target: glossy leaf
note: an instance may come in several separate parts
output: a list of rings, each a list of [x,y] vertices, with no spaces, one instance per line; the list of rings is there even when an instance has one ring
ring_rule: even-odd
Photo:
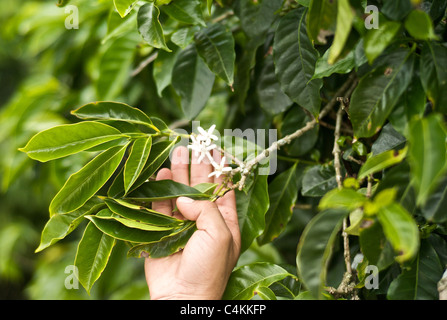
[[[160,11],[154,2],[149,2],[140,7],[138,14],[137,20],[138,26],[138,31],[144,40],[146,42],[153,47],[162,49],[166,51],[171,52],[171,50],[167,47],[163,32],[162,26],[159,20]]]
[[[260,262],[239,267],[232,272],[225,291],[223,297],[224,300],[246,300],[251,299],[259,288],[268,287],[272,284],[285,278],[292,275],[280,266],[264,262]]]
[[[78,227],[78,226],[83,220],[85,215],[93,214],[97,211],[105,204],[97,198],[92,198],[86,202],[84,206],[72,212],[64,214],[56,214],[51,217],[46,224],[42,232],[41,236],[41,240],[39,246],[34,252],[39,252],[54,244],[60,240],[64,239],[65,237]]]
[[[163,51],[159,51],[157,58],[153,63],[153,76],[155,83],[157,87],[157,92],[160,97],[162,97],[162,93],[164,89],[168,87],[171,83],[172,79],[172,70],[177,57],[179,51],[173,50],[176,52],[170,53]]]
[[[362,166],[359,172],[358,179],[362,179],[370,175],[383,170],[389,167],[397,164],[401,162],[406,156],[407,152],[407,148],[399,150],[390,150],[371,157],[367,159],[367,160]]]
[[[157,181],[150,181],[143,184],[137,189],[129,193],[125,198],[129,199],[149,202],[176,198],[181,196],[188,197],[196,199],[209,199],[210,195],[202,193],[196,189],[187,185],[170,180],[161,180]]]
[[[380,61],[380,65],[362,78],[352,95],[349,111],[349,115],[353,126],[355,137],[369,137],[373,135],[381,128],[388,116],[392,111],[398,100],[411,81],[413,73],[414,55],[407,50],[397,50],[390,54]]]
[[[320,197],[324,195],[329,191],[337,187],[337,183],[335,177],[335,170],[333,166],[323,166],[317,165],[307,170],[304,174],[302,184],[302,189],[301,191],[303,196],[316,197]]]
[[[209,69],[206,64],[198,54],[194,45],[191,45],[179,53],[178,57],[173,69],[173,73],[175,76],[172,80],[172,85],[181,98],[181,104],[183,112],[188,119],[194,119],[204,107],[211,93],[214,82],[215,76]]]
[[[163,12],[167,13],[171,17],[176,20],[188,24],[199,24],[203,26],[206,26],[205,22],[204,22],[201,8],[201,4],[199,0],[176,0],[167,5],[162,7]]]
[[[348,39],[352,26],[354,18],[354,13],[350,5],[349,0],[338,0],[335,5],[337,5],[337,11],[336,26],[334,40],[332,44],[328,58],[328,63],[331,65],[337,61],[341,54]]]
[[[316,62],[318,58],[318,53],[314,48],[307,34],[305,20],[307,10],[304,8],[299,8],[291,11],[281,18],[274,37],[273,53],[276,69],[276,74],[282,89],[292,100],[315,115],[319,114],[321,101],[320,96],[320,89],[322,85],[321,79],[317,79],[311,80],[314,74]]]
[[[160,258],[168,256],[177,252],[185,247],[190,238],[194,233],[197,229],[196,228],[195,222],[188,221],[184,225],[175,232],[163,238],[159,241],[153,243],[137,245],[132,247],[128,252],[128,256],[135,257],[141,257],[143,252],[147,254],[149,258]]]
[[[74,264],[77,268],[79,273],[78,278],[83,287],[89,292],[96,281],[104,270],[108,262],[110,255],[115,244],[115,239],[98,230],[93,223],[88,223],[78,247]],[[98,216],[107,216],[111,214],[106,208],[98,213]]]
[[[50,203],[50,215],[72,212],[82,206],[103,186],[116,170],[122,159],[128,145],[113,147],[103,152],[97,156],[76,173],[72,174]]]
[[[289,169],[283,172],[279,175],[269,184],[268,189],[270,206],[265,216],[265,224],[266,226],[262,235],[258,238],[258,242],[260,245],[268,243],[272,241],[279,236],[286,227],[293,214],[293,210],[298,194],[298,186],[297,165],[295,164]]]
[[[152,144],[152,139],[149,135],[149,137],[136,139],[133,144],[128,158],[124,167],[124,180],[125,192],[127,193],[137,179],[141,173],[148,159],[150,152]]]
[[[441,112],[447,112],[447,90],[445,90],[447,83],[447,48],[444,46],[436,42],[431,41],[424,43],[421,54],[420,71],[421,82],[428,97],[433,104],[436,111]]]
[[[446,154],[446,142],[447,132],[444,126],[441,116],[433,114],[423,119],[416,119],[410,124],[409,135],[409,160],[411,171],[412,183],[417,192],[417,204],[421,205],[425,204],[428,197],[433,191],[439,183],[441,175],[446,172],[446,165],[447,161]]]
[[[323,297],[323,289],[326,284],[327,271],[329,260],[331,256],[333,247],[336,237],[342,226],[343,219],[348,215],[349,211],[337,209],[329,209],[320,213],[311,220],[306,226],[301,236],[297,251],[298,253],[296,259],[299,277],[314,297],[320,299]]]
[[[133,228],[128,227],[117,221],[112,219],[102,219],[96,216],[86,216],[101,232],[113,238],[120,240],[133,242],[140,243],[148,243],[160,241],[164,236],[167,236],[172,233],[172,230],[168,231],[155,231],[151,232]],[[102,210],[108,212],[111,217],[114,214],[108,209]]]
[[[114,0],[114,4],[116,9],[122,18],[123,18],[131,11],[138,1],[136,0]]]
[[[381,21],[378,29],[370,29],[364,39],[364,48],[366,56],[371,65],[382,53],[391,43],[397,33],[401,27],[401,23],[393,21]]]
[[[121,217],[142,222],[142,223],[155,225],[160,226],[165,226],[178,225],[182,223],[182,221],[172,217],[155,211],[150,209],[129,203],[122,200],[114,199],[116,200],[106,199],[105,202],[110,210]]]
[[[261,235],[265,227],[265,215],[269,207],[269,203],[267,179],[268,175],[261,175],[257,174],[252,186],[246,193],[243,191],[236,191],[236,200],[238,217],[241,234],[241,252],[243,252],[249,248],[255,238]]]
[[[398,203],[393,203],[379,209],[378,216],[379,220],[383,228],[384,233],[386,237],[390,242],[397,254],[396,260],[399,262],[407,261],[412,258],[417,254],[419,247],[419,230],[412,216]]]
[[[150,119],[144,112],[139,109],[135,108],[123,103],[115,102],[94,102],[85,105],[71,112],[72,114],[81,119],[113,120],[114,121],[126,121],[131,123],[143,125],[151,128],[156,131],[159,131],[152,123]]]
[[[43,162],[52,160],[74,154],[83,151],[100,144],[125,137],[121,132],[110,126],[95,122],[88,121],[80,123],[56,126],[40,132],[31,138],[25,147],[18,150],[28,153],[26,154],[31,158]]]
[[[435,250],[428,240],[422,240],[420,250],[415,258],[407,268],[405,268],[399,276],[391,282],[390,287],[387,293],[387,298],[391,300],[439,300],[439,293],[437,289],[437,284],[441,277],[444,271],[440,260]]]
[[[424,218],[431,222],[440,223],[447,221],[447,212],[445,209],[447,205],[447,176],[444,175],[438,187],[434,189],[432,193],[427,200],[425,204],[421,209]]]
[[[198,54],[203,58],[210,70],[226,82],[229,86],[233,86],[234,76],[235,53],[234,46],[234,41],[232,33],[224,26],[220,24],[216,24],[203,29],[195,34],[195,42]]]
[[[310,38],[314,41],[320,43],[326,43],[324,37],[320,34],[329,31],[334,27],[336,19],[337,13],[337,1],[325,0],[310,0],[309,11],[307,19],[307,27]]]
[[[115,221],[129,228],[132,228],[144,231],[149,231],[149,232],[153,231],[157,232],[158,231],[168,231],[173,229],[175,227],[169,226],[160,226],[152,224],[148,224],[141,222],[129,219],[128,219],[113,215],[114,216],[95,216],[96,219],[111,220]],[[86,216],[86,218],[90,218],[92,216]]]
[[[350,211],[354,210],[363,206],[367,199],[364,195],[358,192],[353,189],[347,188],[339,189],[337,188],[326,193],[320,201],[318,206],[319,210],[324,210],[334,208],[338,208],[345,209]]]

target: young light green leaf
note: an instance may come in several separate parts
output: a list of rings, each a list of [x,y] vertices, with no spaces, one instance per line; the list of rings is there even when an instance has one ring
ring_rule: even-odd
[[[122,159],[128,145],[113,147],[103,152],[97,156],[76,173],[72,174],[50,203],[50,216],[56,214],[69,213],[81,207],[103,186],[116,170]]]
[[[163,32],[162,26],[159,20],[160,11],[154,2],[149,2],[140,7],[138,14],[137,20],[138,26],[138,31],[144,40],[150,45],[156,48],[159,48],[169,52],[172,51],[167,47]]]
[[[195,199],[209,199],[210,195],[202,193],[196,189],[187,185],[170,180],[161,180],[157,181],[149,181],[143,184],[138,188],[127,195],[125,199],[129,199],[149,202],[176,198],[181,196],[194,198]]]
[[[437,114],[433,114],[423,119],[415,119],[410,123],[409,136],[409,160],[411,171],[412,183],[417,192],[417,205],[424,205],[429,196],[437,186],[440,180],[441,176],[445,173],[447,168],[446,143],[447,132],[444,125],[442,117]]]
[[[323,289],[326,284],[326,279],[328,263],[331,256],[333,246],[337,235],[341,228],[343,220],[349,213],[349,211],[338,209],[329,209],[320,213],[311,220],[306,226],[301,236],[297,251],[298,251],[296,259],[299,277],[314,297],[320,299],[323,297]]]
[[[198,54],[204,59],[210,70],[226,82],[229,86],[233,86],[234,76],[234,67],[236,55],[234,48],[234,41],[232,33],[222,24],[216,24],[203,29],[195,34],[195,42]]]
[[[318,53],[314,48],[307,34],[305,19],[307,10],[304,8],[299,8],[291,11],[281,18],[274,37],[273,53],[276,69],[276,74],[282,89],[292,100],[309,111],[314,115],[317,116],[320,110],[321,101],[320,92],[322,85],[321,79],[312,79],[315,69],[315,65],[318,58]]]
[[[85,230],[82,238],[78,245],[75,261],[74,263],[78,271],[78,278],[80,282],[86,290],[89,293],[93,285],[103,272],[109,260],[110,255],[115,244],[115,239],[98,230],[93,223],[89,223]],[[107,216],[112,213],[105,208],[96,215],[101,216]]]
[[[251,299],[259,288],[264,287],[268,287],[274,283],[283,279],[289,276],[296,277],[279,266],[274,264],[263,262],[259,262],[239,267],[234,270],[231,275],[222,299],[227,300],[247,300]]]
[[[27,153],[30,158],[43,162],[60,158],[80,152],[103,143],[125,137],[119,130],[105,124],[89,121],[74,124],[60,125],[40,132],[31,138],[27,145],[19,150]]]
[[[398,101],[399,98],[412,80],[415,57],[411,51],[404,49],[394,51],[382,59],[377,67],[361,79],[357,87],[353,92],[349,109],[349,114],[356,137],[369,137],[375,134],[382,126]]]
[[[354,210],[363,206],[367,199],[364,195],[358,192],[353,189],[348,188],[338,189],[338,188],[332,190],[325,194],[323,198],[320,200],[319,207],[318,205],[319,210],[324,210],[332,208],[341,208],[350,211]]]
[[[434,29],[433,23],[429,15],[425,12],[421,10],[412,10],[406,19],[404,24],[406,29],[410,34],[414,38],[418,40],[432,40],[437,38],[435,34]]]
[[[269,198],[270,205],[265,217],[265,228],[263,234],[258,238],[258,242],[260,245],[268,243],[272,241],[280,235],[283,230],[284,230],[293,214],[293,210],[298,194],[298,186],[297,165],[295,164],[289,169],[277,176],[268,186]]]
[[[166,231],[174,229],[174,226],[160,226],[152,224],[148,224],[133,220],[113,215],[114,216],[109,216],[103,217],[99,216],[95,216],[96,219],[114,220],[129,228],[133,228],[145,231]],[[92,216],[87,216],[87,218],[88,218]]]
[[[124,18],[127,14],[131,12],[131,11],[138,1],[139,0],[114,0],[114,4],[116,9],[121,17],[122,18]]]
[[[204,27],[206,26],[205,22],[203,18],[201,7],[201,2],[198,0],[176,0],[167,5],[162,7],[163,12],[167,13],[171,17],[176,20],[188,24],[199,24]]]
[[[56,214],[51,217],[46,224],[42,232],[41,236],[41,240],[39,246],[35,251],[36,253],[41,251],[63,239],[74,230],[76,229],[78,225],[82,222],[85,215],[90,215],[95,213],[105,204],[96,197],[89,200],[80,208],[72,212],[64,214]]]
[[[136,124],[143,125],[152,129],[155,131],[159,131],[153,124],[151,120],[144,112],[139,109],[135,108],[123,103],[115,102],[106,102],[103,101],[99,102],[95,102],[87,104],[71,112],[72,114],[81,119],[94,119],[103,120],[124,121]]]
[[[204,107],[211,93],[215,77],[214,73],[210,71],[208,67],[202,59],[197,53],[195,45],[191,45],[179,53],[178,57],[173,69],[173,74],[176,76],[172,78],[172,85],[181,98],[181,104],[184,114],[189,119],[194,119]]]
[[[419,232],[418,227],[412,216],[398,203],[394,203],[380,208],[378,212],[378,218],[383,228],[384,233],[386,237],[390,242],[397,254],[396,261],[401,263],[409,260],[417,254],[419,247]]]
[[[362,166],[359,172],[358,179],[361,180],[366,177],[370,175],[383,170],[391,166],[395,165],[399,163],[406,157],[407,153],[407,148],[404,148],[400,150],[390,150],[371,157],[367,159],[367,160]]]
[[[141,173],[148,159],[150,152],[152,144],[152,139],[150,135],[146,138],[140,138],[135,140],[133,144],[128,158],[125,164],[124,169],[124,181],[125,193],[127,193],[133,184],[137,179]]]
[[[342,52],[346,42],[349,36],[355,15],[350,5],[349,0],[338,0],[336,6],[337,4],[337,14],[335,34],[328,58],[329,65],[334,64],[337,60]]]
[[[247,192],[236,190],[236,201],[239,225],[241,233],[241,252],[243,252],[249,248],[253,241],[257,237],[262,234],[265,227],[265,213],[267,212],[269,205],[267,175],[261,175],[257,174],[251,188]]]
[[[364,39],[364,48],[366,56],[370,64],[374,62],[390,44],[401,27],[401,23],[393,21],[380,21],[380,28],[374,29],[369,30]]]

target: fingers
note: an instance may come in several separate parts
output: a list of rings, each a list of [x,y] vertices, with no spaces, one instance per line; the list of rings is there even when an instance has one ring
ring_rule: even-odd
[[[185,146],[181,146],[174,149],[171,161],[171,165],[172,179],[177,182],[189,185],[189,151]]]
[[[194,152],[192,152],[191,159],[191,180],[190,185],[193,186],[197,185],[197,184],[209,182],[213,182],[213,178],[208,176],[213,170],[211,163],[207,157],[203,158],[200,163],[198,162],[199,158],[199,156]]]
[[[152,209],[159,212],[167,215],[172,216],[172,213],[173,209],[171,200],[164,200],[162,201],[157,201],[153,202],[152,207]],[[162,168],[158,173],[156,177],[156,180],[168,180],[172,179],[172,175],[171,170],[170,170],[166,168]]]

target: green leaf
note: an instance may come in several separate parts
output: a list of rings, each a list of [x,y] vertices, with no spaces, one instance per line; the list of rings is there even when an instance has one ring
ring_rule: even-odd
[[[358,179],[360,180],[370,175],[383,170],[389,167],[397,164],[401,162],[406,156],[407,152],[407,148],[399,150],[391,150],[369,157],[366,162],[362,166],[358,175]]]
[[[203,58],[210,70],[226,82],[229,86],[233,86],[234,76],[234,67],[236,54],[234,48],[234,41],[232,33],[222,24],[215,24],[201,30],[195,34],[195,42],[198,54]]]
[[[97,216],[86,216],[95,226],[105,234],[113,238],[120,240],[133,242],[140,243],[148,243],[160,241],[164,237],[170,235],[174,230],[164,231],[153,231],[151,232],[133,228],[128,227],[117,221],[112,219],[102,219]],[[109,209],[105,209],[102,211],[108,212],[109,216],[112,216],[113,214]]]
[[[392,42],[395,36],[401,27],[401,23],[393,21],[381,21],[378,29],[370,29],[364,38],[364,48],[366,56],[370,64],[372,64]]]
[[[141,173],[148,159],[150,152],[152,144],[152,139],[150,135],[149,137],[136,139],[133,144],[128,158],[124,167],[124,180],[125,192],[127,193],[137,179]]]
[[[89,215],[93,214],[97,211],[105,204],[97,198],[91,198],[80,208],[72,212],[64,214],[56,214],[51,217],[46,224],[42,232],[41,236],[41,240],[39,246],[35,251],[36,253],[41,251],[61,240],[65,238],[69,234],[78,227],[78,225],[82,222],[85,215]]]
[[[399,21],[405,18],[412,9],[412,7],[411,0],[394,0],[390,1],[385,1],[380,11],[389,18],[393,20]]]
[[[162,49],[168,52],[172,51],[167,47],[163,32],[162,26],[159,20],[160,11],[158,7],[153,2],[149,2],[140,7],[138,14],[137,20],[138,26],[138,31],[144,40],[146,42],[153,47]]]
[[[122,18],[124,18],[127,14],[131,12],[131,11],[138,1],[139,0],[114,0],[114,4],[116,9]]]
[[[114,245],[115,245],[115,239],[105,234],[96,228],[94,224],[89,223],[86,228],[80,242],[79,243],[74,264],[77,268],[79,273],[78,278],[80,282],[87,291],[89,293],[93,285],[103,272],[107,264]],[[106,216],[111,214],[106,208],[98,213],[98,216]]]
[[[387,298],[391,300],[439,300],[439,293],[437,289],[437,283],[441,278],[444,271],[440,260],[436,252],[428,240],[422,240],[420,250],[415,258],[407,268],[403,269],[401,274],[395,279],[391,283],[387,293]]]
[[[329,191],[337,187],[337,183],[335,177],[335,170],[333,166],[327,166],[317,165],[307,170],[303,176],[302,187],[301,191],[303,196],[314,197],[320,197],[325,195]]]
[[[162,93],[164,89],[170,85],[172,81],[172,72],[179,50],[173,53],[169,53],[165,51],[159,51],[157,58],[153,63],[153,76],[155,83],[157,87],[157,92],[160,97],[162,97]]]
[[[331,256],[333,246],[337,237],[336,237],[341,228],[343,220],[348,215],[349,211],[337,209],[329,209],[318,214],[307,224],[301,236],[297,251],[298,251],[296,260],[300,280],[301,280],[315,298],[323,299],[323,289],[326,284],[326,280],[328,264]]]
[[[98,100],[108,101],[113,100],[121,93],[129,78],[133,62],[134,56],[140,36],[131,30],[127,33],[115,39],[104,52],[99,61],[99,75],[95,85]]]
[[[103,186],[116,170],[122,159],[128,145],[113,147],[101,153],[88,163],[82,169],[71,175],[50,203],[50,216],[55,214],[68,213],[74,211],[82,206]]]
[[[271,55],[270,55],[264,59],[264,64],[260,74],[256,89],[259,99],[260,106],[271,115],[275,115],[280,113],[284,111],[293,104],[293,101],[282,91],[279,83],[276,77],[275,71],[275,67],[273,59]]]
[[[362,78],[352,95],[349,111],[349,115],[353,126],[355,137],[369,137],[375,134],[382,126],[398,101],[399,98],[405,90],[411,81],[413,74],[413,67],[415,58],[411,51],[404,49],[394,51],[382,59],[377,67]]]
[[[162,7],[163,12],[167,13],[171,17],[176,20],[188,24],[199,24],[205,27],[206,26],[205,22],[203,18],[201,7],[201,2],[198,0],[176,0],[167,5]]]
[[[378,212],[378,218],[383,228],[384,233],[398,255],[395,260],[401,263],[410,260],[417,254],[419,247],[419,232],[418,227],[412,216],[398,203],[394,203],[380,208]]]
[[[404,24],[406,29],[412,37],[418,40],[429,40],[438,38],[435,35],[433,23],[429,15],[425,12],[421,10],[413,10],[407,17]]]
[[[156,131],[159,131],[153,124],[149,117],[145,113],[139,109],[135,108],[123,103],[115,102],[94,102],[85,105],[71,112],[72,114],[81,119],[92,119],[105,120],[124,121],[136,124],[143,125],[152,129]]]
[[[446,154],[446,141],[447,133],[441,115],[434,114],[422,119],[415,119],[410,123],[409,136],[409,160],[411,171],[412,184],[415,188],[417,193],[417,205],[424,205],[427,199],[437,186],[441,177],[446,171],[446,165],[447,161]]]
[[[268,189],[270,206],[265,216],[265,228],[263,234],[258,239],[258,243],[261,245],[271,242],[281,234],[286,227],[293,214],[293,210],[298,194],[298,187],[297,164],[295,164],[289,169],[280,174],[269,184]]]
[[[339,59],[334,63],[331,64],[329,60],[328,61],[331,50],[327,50],[324,55],[317,60],[315,70],[315,74],[313,75],[313,79],[328,77],[335,73],[344,74],[351,72],[355,65],[355,52],[351,51],[345,58]]]
[[[209,199],[210,195],[202,193],[196,189],[187,185],[170,180],[160,180],[158,181],[150,181],[143,184],[137,189],[129,193],[126,197],[126,199],[136,200],[149,202],[176,198],[181,196],[188,197],[196,199]]]
[[[155,225],[160,226],[169,226],[178,225],[184,222],[183,221],[167,215],[155,211],[144,207],[132,204],[125,201],[116,199],[115,200],[107,199],[106,198],[105,202],[110,210],[121,217],[142,222],[142,223]]]
[[[435,110],[443,113],[447,112],[447,90],[444,89],[447,85],[447,48],[444,46],[436,42],[431,41],[429,42],[425,42],[422,48],[420,64],[420,76],[423,87],[428,97],[433,104]]]
[[[307,19],[307,28],[310,38],[314,41],[318,43],[326,43],[324,36],[320,33],[329,31],[333,29],[335,24],[337,13],[337,1],[325,0],[311,0],[309,7],[309,11]]]
[[[320,91],[322,84],[321,78],[312,80],[315,70],[315,65],[318,58],[318,53],[314,48],[308,37],[305,24],[306,8],[299,8],[291,11],[281,18],[274,37],[273,53],[276,69],[276,74],[282,89],[293,101],[309,111],[315,116],[319,113],[321,104]]]
[[[96,219],[113,220],[129,228],[132,228],[145,231],[168,231],[174,229],[174,227],[172,226],[160,226],[152,224],[148,224],[141,222],[113,215],[114,216],[104,216],[106,217],[99,216],[95,216]],[[93,216],[91,216],[86,216],[86,218],[89,218]]]
[[[353,189],[347,188],[342,189],[335,189],[328,192],[324,196],[320,201],[318,206],[319,210],[324,210],[334,208],[339,208],[348,210],[352,211],[363,206],[367,199],[364,195],[358,192]]]
[[[200,29],[200,27],[196,26],[192,26],[190,27],[180,28],[171,35],[171,41],[182,49],[184,49],[193,41],[195,33],[197,33]]]
[[[262,234],[265,227],[265,215],[269,207],[269,203],[267,179],[268,175],[262,175],[256,174],[252,187],[247,192],[236,190],[236,200],[238,217],[241,234],[241,252],[243,252],[249,248],[255,238]]]
[[[424,218],[431,222],[438,223],[442,223],[447,221],[447,212],[445,209],[447,206],[447,176],[444,175],[439,185],[432,193],[427,200],[425,204],[421,209]]]
[[[181,98],[181,104],[183,112],[188,119],[194,119],[204,107],[211,93],[215,77],[202,59],[198,54],[194,45],[190,45],[184,50],[179,53],[178,57],[173,69],[172,85]]]
[[[279,281],[289,276],[295,277],[280,266],[264,262],[259,262],[239,267],[233,271],[230,277],[225,291],[223,297],[224,300],[248,300],[252,298],[257,290],[260,288],[268,287],[275,282]]]
[[[137,245],[132,247],[128,252],[128,256],[135,257],[141,257],[141,255],[144,251],[150,258],[160,258],[168,256],[173,254],[184,248],[191,237],[197,229],[196,228],[195,222],[188,221],[184,223],[184,226],[174,233],[164,237],[159,241],[153,243]]]
[[[355,15],[350,5],[349,0],[338,0],[336,4],[337,6],[337,16],[335,34],[333,42],[331,46],[328,61],[330,65],[334,64],[340,56],[348,39],[351,29]]]
[[[125,137],[120,131],[110,126],[100,123],[88,121],[80,123],[56,126],[40,132],[31,138],[25,147],[19,150],[27,153],[30,158],[43,162],[60,158],[80,152],[103,143]]]

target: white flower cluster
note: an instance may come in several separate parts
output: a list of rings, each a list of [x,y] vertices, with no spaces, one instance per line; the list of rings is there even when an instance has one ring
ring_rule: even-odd
[[[199,165],[206,156],[210,162],[213,166],[215,170],[209,174],[209,177],[214,176],[218,177],[226,172],[231,171],[231,167],[225,167],[226,158],[222,157],[220,164],[216,163],[216,162],[210,152],[218,147],[212,141],[217,141],[218,137],[215,135],[213,133],[215,129],[216,125],[212,125],[206,132],[202,127],[198,127],[199,134],[197,136],[191,135],[191,144],[187,147],[194,151],[196,156],[198,156]]]

